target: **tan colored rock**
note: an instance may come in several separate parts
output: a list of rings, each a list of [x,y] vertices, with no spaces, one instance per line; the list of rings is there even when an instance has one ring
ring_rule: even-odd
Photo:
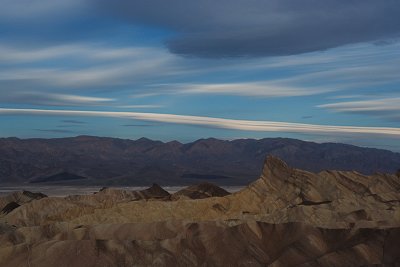
[[[229,195],[230,193],[224,189],[213,184],[209,183],[200,183],[202,184],[194,185],[190,186],[180,190],[172,195],[172,199],[174,200],[187,198],[188,199],[202,199],[212,197],[223,197]]]
[[[61,198],[44,198],[28,202],[3,216],[0,226],[0,266],[356,266],[400,264],[400,178],[395,175],[380,174],[365,176],[355,172],[324,171],[317,174],[291,168],[277,158],[269,157],[266,161],[261,177],[241,191],[221,197],[211,197],[200,199],[172,198],[157,186],[153,186],[150,190],[138,192],[108,189],[92,195]],[[205,194],[204,190],[196,193],[194,187],[185,193]]]

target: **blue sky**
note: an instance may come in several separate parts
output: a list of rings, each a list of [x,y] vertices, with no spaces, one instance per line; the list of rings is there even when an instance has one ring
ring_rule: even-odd
[[[42,0],[0,0],[0,137],[58,137],[82,135],[96,135],[136,139],[143,136],[154,139],[188,142],[200,138],[215,137],[224,139],[278,137],[289,137],[319,142],[340,142],[400,151],[400,17],[400,2],[392,0],[374,1],[370,0],[356,1],[327,0],[323,5],[318,1],[306,0],[301,2],[292,0],[217,1],[170,1]]]

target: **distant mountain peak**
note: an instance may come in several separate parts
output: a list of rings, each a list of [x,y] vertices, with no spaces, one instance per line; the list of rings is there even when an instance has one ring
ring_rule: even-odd
[[[150,139],[145,137],[142,137],[136,140],[134,141],[138,142],[154,142],[154,141]]]

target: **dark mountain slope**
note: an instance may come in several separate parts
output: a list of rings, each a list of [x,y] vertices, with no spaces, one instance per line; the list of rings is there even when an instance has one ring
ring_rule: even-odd
[[[202,180],[207,182],[209,177],[213,177],[212,182],[218,184],[245,184],[257,177],[266,155],[274,155],[280,157],[294,167],[316,172],[327,169],[344,170],[354,170],[366,174],[377,172],[394,173],[400,168],[400,154],[385,150],[358,147],[350,145],[331,143],[320,144],[292,139],[280,138],[268,138],[259,140],[249,139],[242,139],[230,141],[219,140],[214,138],[202,139],[186,144],[182,144],[177,141],[165,143],[144,138],[133,140],[86,136],[79,136],[72,138],[48,139],[32,139],[4,138],[0,139],[0,183],[20,183],[38,177],[63,170],[71,174],[87,177],[88,179],[65,181],[76,183],[114,185],[120,184],[135,185],[142,185],[156,183],[163,185],[177,185],[198,183]]]

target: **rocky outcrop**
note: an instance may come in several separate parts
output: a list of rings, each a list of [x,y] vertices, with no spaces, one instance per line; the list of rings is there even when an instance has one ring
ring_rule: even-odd
[[[1,209],[1,213],[7,214],[9,213],[20,206],[19,204],[13,201],[9,203],[6,206]]]
[[[278,158],[269,157],[266,161],[260,178],[241,191],[224,196],[215,196],[201,199],[179,198],[175,200],[156,185],[145,191],[137,192],[107,189],[92,195],[61,198],[42,198],[25,204],[0,217],[0,266],[211,266],[398,266],[400,262],[400,179],[396,175],[380,174],[366,176],[356,172],[328,171],[314,173],[292,168]],[[206,194],[211,187],[202,185],[197,187],[202,192],[196,192],[193,187],[186,188],[185,194]]]
[[[161,187],[157,184],[153,184],[150,188],[144,190],[138,191],[138,198],[143,199],[168,199],[170,196],[169,192],[168,192]]]
[[[212,197],[223,197],[229,195],[230,193],[224,189],[213,184],[209,183],[200,183],[202,184],[190,186],[179,191],[173,194],[172,198],[175,199],[179,199],[184,197],[192,199],[200,199]]]
[[[24,190],[23,192],[22,190],[22,194],[33,200],[38,199],[39,199],[47,197],[48,196],[44,194],[39,192],[32,192]]]
[[[32,201],[48,197],[44,194],[40,193],[36,193],[28,191],[21,191],[19,192],[15,192],[11,194],[6,196],[0,197],[0,225],[1,223],[1,219],[4,215],[8,214],[21,206]]]

